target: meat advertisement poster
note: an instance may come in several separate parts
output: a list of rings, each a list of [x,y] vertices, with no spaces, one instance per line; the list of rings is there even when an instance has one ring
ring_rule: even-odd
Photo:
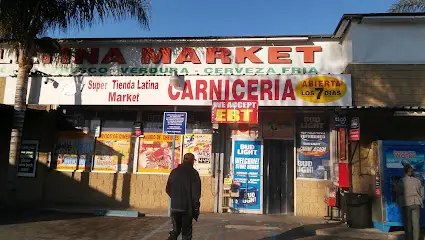
[[[306,115],[300,116],[297,122],[298,125],[297,130],[297,179],[305,179],[326,180],[330,178],[330,151],[329,124],[327,119],[324,115],[318,114]]]
[[[174,136],[160,133],[145,133],[144,138],[140,139],[139,154],[137,172],[148,173],[170,173],[172,166],[172,137]],[[174,168],[178,166],[181,161],[181,136],[176,136],[175,146],[174,153]]]
[[[184,143],[183,154],[188,153],[193,153],[195,157],[196,161],[195,162],[194,167],[200,175],[207,176],[212,176],[212,161],[211,157],[212,143],[212,134],[186,134],[184,137]]]

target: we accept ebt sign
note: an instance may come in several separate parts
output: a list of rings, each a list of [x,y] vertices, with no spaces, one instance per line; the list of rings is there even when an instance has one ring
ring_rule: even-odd
[[[261,154],[262,145],[261,141],[251,140],[235,140],[233,143],[233,177],[235,182],[240,186],[239,191],[239,198],[233,200],[233,207],[243,212],[245,211],[250,212],[261,212],[262,206],[261,207],[262,191],[262,178],[261,174],[262,168],[262,152]]]

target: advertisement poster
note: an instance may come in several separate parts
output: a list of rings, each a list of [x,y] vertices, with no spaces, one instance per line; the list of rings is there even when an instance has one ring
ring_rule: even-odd
[[[235,123],[254,124],[258,124],[258,101],[245,101],[239,100],[241,101],[219,100],[212,101],[212,105],[211,122],[214,123]]]
[[[410,165],[414,168],[415,172],[425,172],[425,149],[419,146],[389,146],[384,146],[384,155],[386,159],[386,168],[394,168],[403,169],[406,164]]]
[[[200,175],[207,176],[212,176],[212,151],[211,153],[212,147],[212,134],[188,134],[184,136],[183,149],[183,155],[186,153],[193,153],[195,157],[196,161],[194,166]]]
[[[23,140],[21,145],[20,154],[20,161],[18,167],[18,171],[17,175],[21,177],[35,177],[36,167],[38,159],[38,141],[34,140]]]
[[[81,132],[64,132],[59,134],[58,143],[57,143],[55,152],[57,157],[56,162],[56,170],[79,170],[86,171],[91,169],[91,160],[93,152],[94,144],[94,139],[87,135]]]
[[[129,170],[130,160],[131,134],[131,132],[102,132],[100,137],[97,139],[96,144],[93,170],[97,171],[127,172]]]
[[[330,178],[330,151],[329,146],[330,142],[329,135],[329,127],[328,122],[323,115],[317,114],[308,116],[304,115],[299,118],[297,122],[298,123],[297,140],[297,179],[305,179],[326,180]]]
[[[233,153],[233,175],[234,181],[239,187],[239,198],[233,200],[233,207],[240,211],[248,210],[247,211],[261,212],[262,209],[261,202],[262,195],[261,190],[262,179],[261,174],[262,163],[261,158],[261,147],[262,145],[260,141],[250,140],[234,140]]]
[[[353,117],[351,120],[350,124],[349,135],[349,141],[359,141],[360,139],[360,121],[358,117]]]
[[[160,133],[145,133],[144,138],[140,139],[138,166],[137,172],[148,173],[171,173],[172,157],[172,135],[168,135]],[[174,153],[174,167],[176,167],[180,164],[181,154],[181,136],[176,135],[176,139]]]

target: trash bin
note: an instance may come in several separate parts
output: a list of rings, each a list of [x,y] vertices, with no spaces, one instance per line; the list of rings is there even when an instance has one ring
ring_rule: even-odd
[[[355,228],[369,228],[373,227],[372,218],[371,199],[368,194],[356,193],[344,193],[344,197],[346,205],[347,215],[347,221],[348,227]]]

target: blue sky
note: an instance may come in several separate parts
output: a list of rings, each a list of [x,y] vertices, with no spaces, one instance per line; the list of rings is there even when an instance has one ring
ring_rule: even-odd
[[[51,34],[55,37],[81,38],[86,37],[92,38],[99,37],[156,37],[201,36],[239,36],[262,35],[296,35],[329,34],[333,32],[342,15],[349,13],[364,13],[385,12],[395,0],[209,0],[152,0],[150,31],[142,30],[136,22],[129,20],[121,22],[109,21],[103,25],[97,26],[80,31],[70,31],[66,33],[56,33]]]

